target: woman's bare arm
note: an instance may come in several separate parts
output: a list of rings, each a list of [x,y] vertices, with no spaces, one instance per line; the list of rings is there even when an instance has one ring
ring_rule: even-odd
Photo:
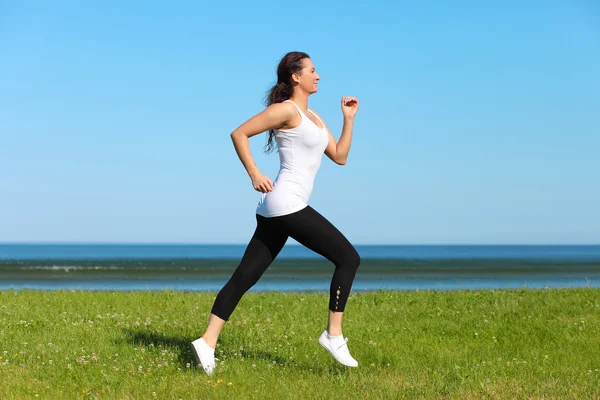
[[[233,131],[230,135],[234,145],[237,154],[252,181],[254,189],[263,193],[273,190],[273,182],[259,171],[252,157],[249,142],[249,138],[266,131],[279,128],[285,125],[295,116],[296,112],[292,105],[285,103],[277,103],[268,107],[245,122]]]

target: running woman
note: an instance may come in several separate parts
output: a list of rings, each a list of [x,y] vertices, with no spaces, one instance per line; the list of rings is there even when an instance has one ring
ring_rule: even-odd
[[[351,96],[341,98],[343,125],[341,136],[337,142],[319,115],[308,108],[309,95],[316,93],[320,78],[308,54],[301,52],[290,52],[281,59],[277,69],[277,82],[267,96],[266,109],[249,119],[231,133],[234,148],[250,178],[254,189],[262,193],[256,211],[257,226],[237,268],[215,298],[207,328],[202,337],[192,341],[192,349],[197,362],[210,376],[215,368],[214,353],[218,338],[224,326],[242,297],[258,280],[277,256],[289,237],[331,261],[335,266],[330,286],[328,324],[318,341],[337,361],[346,366],[357,367],[358,363],[351,355],[342,332],[342,317],[360,261],[360,256],[354,247],[338,229],[308,204],[317,172],[320,166],[323,153],[337,164],[342,165],[346,163],[351,145],[353,124],[358,108],[358,100]],[[267,152],[273,150],[275,140],[280,158],[280,170],[274,182],[260,172],[253,160],[249,144],[249,138],[268,130]]]

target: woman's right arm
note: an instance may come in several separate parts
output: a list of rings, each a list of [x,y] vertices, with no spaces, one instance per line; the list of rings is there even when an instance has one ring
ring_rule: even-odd
[[[260,172],[253,160],[249,144],[249,138],[266,131],[279,128],[287,124],[295,115],[293,107],[286,103],[277,103],[271,105],[245,122],[233,131],[230,135],[234,145],[237,154],[252,181],[253,186],[255,190],[265,193],[273,190],[273,184],[271,180]]]

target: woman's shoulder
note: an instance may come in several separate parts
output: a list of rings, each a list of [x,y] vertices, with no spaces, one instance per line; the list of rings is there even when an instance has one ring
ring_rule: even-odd
[[[266,108],[266,111],[276,113],[281,113],[285,114],[286,117],[291,117],[296,114],[296,109],[294,105],[290,102],[284,101],[285,102],[274,103],[270,105]]]

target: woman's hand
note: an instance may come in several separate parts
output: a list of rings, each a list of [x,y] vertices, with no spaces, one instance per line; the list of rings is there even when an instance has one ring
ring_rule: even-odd
[[[268,177],[257,171],[251,175],[252,184],[255,190],[264,193],[269,192],[273,190],[273,185],[272,181]]]
[[[341,105],[344,118],[354,118],[358,110],[359,105],[358,101],[359,100],[352,96],[346,96],[342,97]]]

